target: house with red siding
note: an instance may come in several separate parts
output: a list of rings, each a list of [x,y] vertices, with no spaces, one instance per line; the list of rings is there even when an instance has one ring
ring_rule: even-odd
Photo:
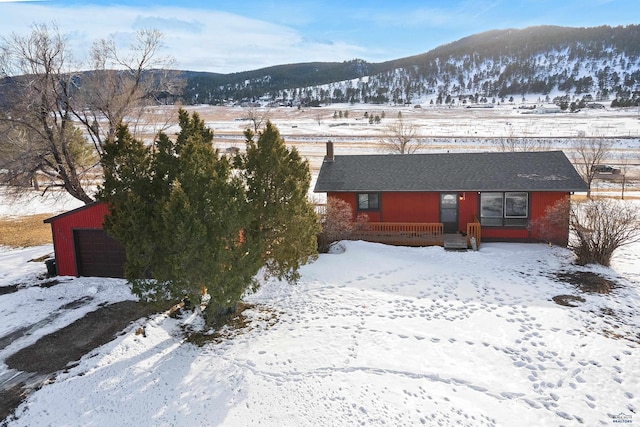
[[[108,235],[103,228],[104,217],[109,213],[108,204],[96,202],[44,220],[45,223],[51,224],[57,274],[67,276],[124,277],[125,252],[121,244]]]
[[[531,225],[545,214],[546,209],[575,192],[586,192],[588,187],[562,151],[529,152],[507,152],[359,155],[334,155],[334,145],[329,141],[314,191],[318,193],[326,193],[328,198],[342,199],[352,207],[355,216],[366,214],[370,240],[396,232],[406,237],[395,242],[423,244],[418,235],[430,234],[432,244],[441,244],[446,235],[461,235],[466,237],[465,247],[470,245],[470,236],[478,243],[482,241],[536,242],[544,239]],[[554,231],[554,241],[566,242],[568,238],[568,225]],[[381,238],[377,241],[393,243],[394,239]]]

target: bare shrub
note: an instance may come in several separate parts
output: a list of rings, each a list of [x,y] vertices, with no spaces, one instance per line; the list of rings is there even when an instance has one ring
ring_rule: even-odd
[[[540,239],[557,245],[569,247],[576,256],[576,264],[583,265],[593,263],[609,266],[613,254],[619,247],[640,241],[640,222],[638,208],[631,203],[612,199],[590,199],[572,203],[567,196],[546,209],[545,215],[531,224],[531,230],[533,235]],[[571,230],[571,240],[567,239],[568,234],[567,230]]]
[[[540,151],[548,151],[552,149],[552,144],[551,140],[539,138],[516,137],[512,134],[507,137],[496,139],[498,150],[504,152],[517,152]]]
[[[352,233],[363,225],[366,221],[366,216],[360,215],[354,221],[353,209],[348,203],[340,199],[332,197],[328,198],[326,208],[324,212],[320,214],[320,219],[322,230],[318,238],[318,249],[320,253],[327,253],[333,243],[342,240],[346,240],[350,238]]]
[[[640,222],[638,208],[631,203],[612,199],[589,199],[571,205],[569,221],[573,236],[568,245],[577,257],[576,262],[580,265],[594,263],[609,266],[613,253],[620,247],[640,241]]]

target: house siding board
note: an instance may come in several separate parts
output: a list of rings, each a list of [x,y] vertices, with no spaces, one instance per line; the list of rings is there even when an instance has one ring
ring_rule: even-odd
[[[439,194],[426,192],[387,192],[382,194],[382,216],[385,222],[404,222],[427,223],[435,223],[439,222]]]
[[[529,231],[527,228],[503,227],[481,227],[481,240],[492,241],[529,241],[532,239]]]
[[[360,214],[365,214],[370,222],[439,222],[439,193],[425,192],[387,192],[381,193],[380,204],[380,209],[373,211],[362,211],[357,209],[357,192],[330,192],[327,197],[341,199],[349,204],[353,211],[353,218]]]
[[[473,191],[460,192],[463,196],[463,200],[459,200],[459,210],[458,217],[459,223],[458,227],[459,231],[466,232],[467,228],[467,224],[475,221],[478,217],[479,201],[478,196],[478,192]]]
[[[51,224],[57,271],[60,276],[77,276],[78,274],[76,263],[76,259],[73,229],[102,229],[104,217],[108,214],[108,206],[103,203],[95,203],[66,213],[49,219],[44,221]]]
[[[356,210],[357,202],[357,192],[330,192],[327,196],[342,199],[352,207],[355,216],[360,213],[365,213],[370,221],[377,222],[434,223],[440,222],[439,213],[439,192],[381,192],[381,209],[377,211],[360,211]],[[535,228],[525,227],[492,227],[484,226],[481,230],[482,239],[489,241],[541,241],[545,240]],[[548,207],[552,206],[560,200],[571,195],[567,192],[529,192],[529,222],[531,223],[541,219],[545,214]],[[466,232],[467,224],[479,219],[479,191],[460,191],[457,193],[463,197],[459,200],[458,231]],[[557,242],[565,241],[568,234],[568,223],[567,226],[553,231]]]
[[[530,203],[531,207],[531,222],[539,221],[545,216],[547,208],[554,206],[558,202],[571,195],[569,193],[561,192],[537,192],[531,194],[531,199]],[[567,246],[569,230],[568,217],[565,226],[555,228],[554,230],[550,230],[551,238],[556,242],[560,242],[562,245]],[[539,228],[533,226],[532,229],[531,238],[538,241],[545,240],[539,233]]]
[[[531,220],[537,220],[543,217],[546,213],[547,207],[553,206],[557,202],[570,195],[565,192],[535,192],[531,193],[530,200]]]

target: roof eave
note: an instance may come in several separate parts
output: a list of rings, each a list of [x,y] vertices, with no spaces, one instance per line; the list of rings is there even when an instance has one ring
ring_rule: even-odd
[[[52,217],[44,219],[42,223],[51,223],[61,218],[92,207],[96,205],[104,203],[105,202],[99,201],[95,201],[79,207],[69,211],[67,211]]]

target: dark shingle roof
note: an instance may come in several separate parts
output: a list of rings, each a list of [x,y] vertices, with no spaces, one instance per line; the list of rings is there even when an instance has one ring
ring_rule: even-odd
[[[314,192],[428,191],[556,191],[579,192],[588,190],[587,186],[563,152],[559,151],[544,152],[449,153],[398,155],[353,155],[335,156],[333,161],[323,161]]]

